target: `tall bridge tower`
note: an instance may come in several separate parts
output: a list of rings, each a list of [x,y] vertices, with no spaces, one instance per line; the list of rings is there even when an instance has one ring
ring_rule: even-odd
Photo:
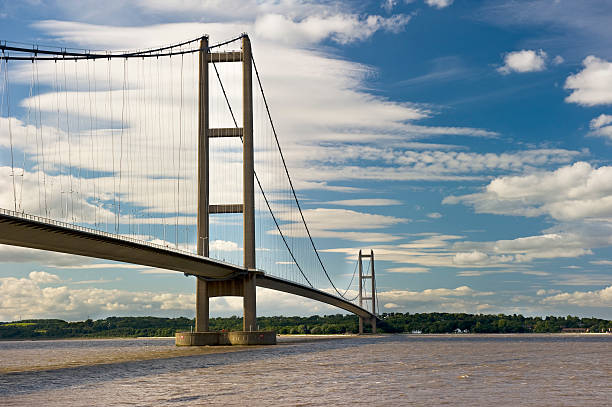
[[[252,70],[252,59],[250,39],[246,34],[242,38],[242,52],[208,52],[208,37],[204,37],[200,42],[199,65],[198,151],[198,180],[197,253],[202,256],[209,256],[210,235],[209,230],[209,218],[210,214],[233,213],[243,213],[243,225],[244,267],[247,271],[247,275],[228,280],[208,280],[202,277],[197,277],[196,290],[196,332],[205,332],[209,330],[209,298],[219,296],[243,296],[243,331],[257,331],[256,312],[255,212],[254,183],[253,115]],[[243,128],[209,128],[209,65],[210,61],[217,63],[242,62]],[[210,164],[209,143],[221,137],[240,137],[243,143],[243,202],[217,205],[210,205]]]
[[[358,277],[359,283],[359,291],[358,296],[359,306],[363,307],[365,301],[371,302],[371,313],[376,316],[376,306],[377,302],[376,295],[374,262],[374,253],[371,249],[369,254],[363,254],[360,249],[358,257],[358,267],[359,273]],[[372,317],[369,321],[372,327],[372,333],[376,333],[376,317]],[[359,316],[359,333],[363,334],[364,317]],[[364,274],[363,259],[365,258],[369,258],[369,264],[368,269]],[[370,293],[368,297],[367,291],[368,279],[371,287]]]

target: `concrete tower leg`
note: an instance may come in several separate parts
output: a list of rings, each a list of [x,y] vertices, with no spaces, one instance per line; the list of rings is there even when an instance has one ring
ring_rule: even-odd
[[[209,304],[208,285],[207,281],[197,276],[196,283],[196,321],[195,332],[205,332],[209,330]]]
[[[256,278],[254,273],[249,273],[249,276],[244,278],[243,282],[244,286],[243,303],[243,331],[254,331],[258,330],[257,326],[256,311]]]
[[[209,86],[208,63],[208,37],[203,37],[200,44],[199,61],[199,95],[198,118],[198,202],[197,225],[197,254],[204,256],[209,256],[209,140],[208,136],[209,122]],[[196,332],[204,332],[209,330],[209,306],[208,283],[201,278],[196,278]]]
[[[243,317],[243,330],[248,331],[257,330],[256,313],[256,286],[254,270],[256,268],[255,233],[254,175],[253,121],[252,62],[251,45],[248,36],[243,36],[242,41],[243,63],[243,223],[244,267],[250,272],[244,280]]]

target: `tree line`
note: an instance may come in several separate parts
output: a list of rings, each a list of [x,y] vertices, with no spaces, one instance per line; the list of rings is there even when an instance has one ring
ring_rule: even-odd
[[[455,313],[383,313],[377,325],[378,332],[383,333],[557,333],[566,328],[581,328],[593,332],[612,332],[612,321],[597,318],[561,317],[551,316],[543,317],[525,317],[521,315],[494,315]],[[104,319],[69,322],[58,319],[34,319],[10,322],[0,322],[0,339],[58,339],[62,338],[147,337],[173,336],[178,331],[190,331],[195,325],[194,319],[185,318],[131,317],[109,317]],[[358,332],[358,316],[337,314],[333,315],[303,317],[293,316],[258,317],[258,328],[262,330],[273,330],[280,334],[341,334]],[[209,325],[211,331],[242,331],[242,317],[233,316],[228,318],[211,318]],[[370,328],[369,324],[365,324],[366,333]]]

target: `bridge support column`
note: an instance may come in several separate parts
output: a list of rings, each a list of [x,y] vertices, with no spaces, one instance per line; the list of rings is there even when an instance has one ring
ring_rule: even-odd
[[[199,277],[196,277],[196,313],[195,332],[205,332],[209,330],[209,306],[208,283],[207,281]]]
[[[254,331],[258,330],[256,316],[256,277],[255,273],[249,273],[249,275],[243,279],[243,331]]]
[[[199,77],[198,136],[198,200],[197,223],[197,253],[202,256],[209,256],[209,142],[208,138],[209,124],[209,118],[208,105],[209,101],[208,58],[208,37],[203,37],[200,44],[199,61]],[[209,330],[209,306],[208,283],[203,278],[196,277],[196,319],[195,328],[196,332],[204,332]]]
[[[244,267],[250,272],[244,280],[243,305],[243,331],[250,331],[257,330],[256,311],[256,279],[254,271],[256,267],[255,228],[254,172],[253,122],[252,62],[252,56],[250,40],[248,36],[243,36],[242,41],[243,99],[243,234],[244,256]]]

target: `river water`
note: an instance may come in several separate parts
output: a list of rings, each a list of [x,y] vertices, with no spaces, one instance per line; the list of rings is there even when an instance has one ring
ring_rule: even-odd
[[[220,353],[210,354],[211,348],[175,348],[172,339],[130,339],[0,342],[0,406],[68,406],[113,405],[128,406],[233,405],[392,405],[474,405],[593,406],[612,405],[612,335],[390,335],[296,342],[287,339],[276,346],[255,348],[211,349]]]

